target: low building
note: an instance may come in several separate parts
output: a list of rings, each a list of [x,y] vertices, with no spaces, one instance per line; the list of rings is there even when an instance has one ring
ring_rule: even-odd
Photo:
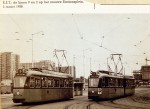
[[[74,78],[76,78],[76,70],[75,66],[63,66],[61,67],[56,67],[56,71],[59,72],[70,74],[72,74],[70,75]]]
[[[81,82],[74,82],[74,96],[82,96],[83,94],[83,84],[85,83]]]
[[[136,83],[137,86],[150,86],[150,65],[144,65],[146,66],[141,66],[141,68],[142,69],[133,71],[133,73]]]
[[[144,65],[146,66],[142,66],[141,69],[142,76],[142,80],[149,81],[150,79],[150,65]]]
[[[44,69],[51,70],[55,70],[55,63],[49,60],[45,60],[41,61],[33,63],[33,67],[38,68],[43,68],[44,66]],[[26,69],[32,68],[32,63],[20,63],[20,64],[19,68],[23,68],[24,67]]]
[[[135,79],[136,80],[142,80],[142,75],[141,70],[135,70],[133,71],[133,75]]]

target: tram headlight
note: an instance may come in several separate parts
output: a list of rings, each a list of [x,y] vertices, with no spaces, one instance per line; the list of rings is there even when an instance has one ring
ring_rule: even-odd
[[[18,90],[16,93],[18,96],[20,94]]]
[[[98,88],[98,94],[102,94],[102,89],[100,88]]]
[[[93,89],[92,92],[93,93],[94,93]]]

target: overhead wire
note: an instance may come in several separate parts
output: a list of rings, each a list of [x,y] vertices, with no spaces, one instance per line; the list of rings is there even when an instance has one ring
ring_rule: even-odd
[[[80,31],[77,22],[75,21],[75,19],[74,20],[78,32],[80,36],[80,39],[84,40],[90,43],[97,46],[100,47],[108,51],[113,53],[118,53],[108,48],[103,46],[104,38],[108,34],[115,30],[122,25],[122,22],[118,24],[117,26],[115,26],[113,29],[110,30],[109,32],[107,32],[106,34],[104,34],[104,36],[102,38],[103,38],[100,45],[94,42],[90,41],[84,38]],[[146,38],[139,42],[135,45],[136,46],[140,45],[143,42],[150,36],[147,36]],[[141,49],[138,48],[138,47],[135,48],[139,49],[140,52],[142,52],[142,54],[144,54],[145,55],[147,53],[142,51]],[[128,19],[131,19],[128,17]],[[135,54],[134,56],[136,56]],[[124,22],[124,20],[123,21]],[[73,17],[74,18],[74,17]],[[125,20],[126,20],[126,19]],[[133,56],[133,55],[132,55]],[[135,63],[134,64],[135,64]]]
[[[79,33],[80,38],[82,38],[82,35],[79,28],[77,23],[74,17],[74,14],[72,12],[72,17],[74,22],[77,29],[78,35]]]
[[[13,22],[19,29],[20,30],[24,33],[24,32],[20,26],[14,19],[11,15],[8,15],[9,17]]]

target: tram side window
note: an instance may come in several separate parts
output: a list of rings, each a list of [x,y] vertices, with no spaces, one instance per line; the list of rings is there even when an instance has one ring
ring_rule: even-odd
[[[126,80],[126,86],[128,86],[129,88],[130,84],[130,80]]]
[[[131,80],[128,80],[128,86],[131,86]]]
[[[52,78],[48,78],[48,87],[53,87],[53,79]]]
[[[34,77],[30,77],[30,88],[34,88],[35,86],[35,78]]]
[[[54,79],[54,87],[59,87],[59,79]]]
[[[120,79],[116,78],[115,81],[115,86],[118,87],[119,83],[118,85],[118,80]]]
[[[61,79],[60,82],[60,87],[64,87],[65,86],[64,83],[64,79]]]
[[[69,83],[68,79],[65,79],[64,81],[64,85],[65,87],[69,87]]]
[[[126,86],[128,86],[129,88],[130,84],[130,80],[126,80]]]
[[[118,86],[121,87],[123,86],[123,79],[118,79]]]
[[[115,86],[115,81],[114,80],[116,79],[110,78],[109,79],[109,87],[111,87]]]
[[[71,80],[69,80],[69,87],[72,87],[73,85],[73,81]]]
[[[105,87],[105,78],[102,78],[102,87]]]
[[[64,79],[64,87],[67,87],[66,82],[68,80]]]
[[[41,86],[41,81],[40,76],[39,78],[35,78],[35,86],[36,88],[40,88]]]
[[[66,87],[69,87],[69,80],[67,79],[66,83]]]
[[[133,79],[131,83],[132,83],[132,86],[135,86],[135,81]]]
[[[109,85],[109,78],[105,78],[105,86],[108,87]]]
[[[125,81],[126,87],[129,85],[127,78]]]
[[[47,87],[48,86],[47,81],[47,77],[42,77],[42,87]]]
[[[126,81],[127,86],[134,86],[134,80],[126,80],[127,82]]]

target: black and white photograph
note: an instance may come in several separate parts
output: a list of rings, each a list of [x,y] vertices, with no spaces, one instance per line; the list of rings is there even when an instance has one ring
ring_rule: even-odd
[[[40,13],[36,14],[0,14],[0,74],[1,92],[0,96],[1,103],[0,105],[2,109],[150,109],[150,14],[138,13],[93,13],[57,13],[49,14]]]

